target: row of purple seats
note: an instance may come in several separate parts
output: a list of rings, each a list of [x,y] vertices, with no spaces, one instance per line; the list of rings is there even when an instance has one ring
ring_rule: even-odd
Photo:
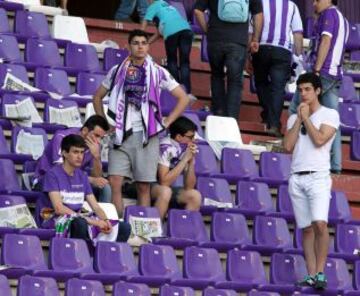
[[[360,24],[350,24],[349,37],[346,46],[346,50],[350,50],[351,51],[356,50],[360,50]]]
[[[352,77],[348,75],[344,75],[342,79],[342,81],[341,85],[339,89],[339,99],[340,99],[344,102],[352,102],[357,103],[355,102],[360,102],[355,88],[354,81]]]
[[[55,238],[51,240],[49,252],[49,268],[46,266],[39,239],[34,236],[11,234],[4,234],[1,256],[2,264],[8,264],[13,267],[0,272],[10,278],[18,278],[26,274],[41,276],[53,277],[58,281],[65,281],[74,277],[85,279],[98,280],[105,284],[111,284],[120,280],[125,280],[129,282],[144,283],[150,286],[158,287],[166,283],[170,283],[177,286],[187,286],[197,289],[203,289],[211,285],[218,288],[233,289],[239,291],[248,291],[254,288],[269,291],[291,293],[299,289],[293,284],[306,274],[305,260],[301,255],[280,253],[275,253],[271,255],[270,281],[267,280],[260,254],[253,251],[233,249],[227,253],[226,272],[222,268],[219,253],[214,249],[191,246],[185,249],[183,260],[183,273],[179,268],[174,250],[170,247],[148,244],[141,246],[139,258],[139,270],[137,270],[131,248],[127,244],[121,243],[101,242],[97,245],[94,257],[95,272],[85,241],[75,239]],[[351,278],[344,260],[335,258],[328,258],[325,271],[328,277],[328,284],[327,295],[353,289]],[[360,261],[355,261],[354,286],[358,290],[360,277],[359,271]],[[308,287],[304,291],[312,291]]]
[[[13,2],[2,0],[0,2],[0,8],[5,9],[7,11],[11,12],[15,12],[20,10],[24,10],[25,8],[23,4]]]
[[[359,131],[360,129],[360,104],[358,103],[339,103],[339,110],[340,118],[341,126],[340,124],[341,130],[341,132],[346,135],[350,135],[354,131]]]

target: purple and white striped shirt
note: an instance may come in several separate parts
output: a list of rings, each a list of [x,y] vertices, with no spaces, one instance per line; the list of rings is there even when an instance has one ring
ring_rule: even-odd
[[[298,8],[295,3],[289,0],[262,0],[264,19],[264,23],[260,41],[260,45],[270,45],[275,46],[282,47],[288,50],[292,51],[293,42],[292,35],[294,33],[300,32],[301,34],[303,31],[303,27],[301,17]]]
[[[320,14],[314,29],[315,31],[315,42],[312,49],[312,64],[315,64],[319,47],[321,41],[322,35],[327,35],[331,37],[331,43],[330,48],[320,72],[323,75],[329,76],[337,79],[341,79],[343,74],[342,65],[345,47],[349,34],[349,23],[339,10],[335,6],[331,6]]]

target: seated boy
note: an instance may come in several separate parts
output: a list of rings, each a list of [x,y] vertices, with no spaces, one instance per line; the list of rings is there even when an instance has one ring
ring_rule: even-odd
[[[94,196],[86,173],[80,169],[83,162],[84,153],[87,146],[84,139],[79,135],[71,134],[64,137],[61,143],[61,152],[63,159],[63,163],[55,165],[45,174],[43,189],[48,193],[55,215],[46,223],[48,227],[55,227],[58,236],[63,236],[95,241],[100,240],[127,241],[131,231],[130,225],[126,223],[108,219],[106,215],[97,202]],[[94,215],[85,216],[79,213],[85,200],[86,200],[93,211]]]
[[[201,203],[201,193],[195,189],[196,179],[194,168],[195,162],[195,155],[197,152],[197,146],[193,141],[197,130],[197,126],[192,121],[187,118],[182,116],[173,122],[169,127],[170,136],[165,137],[160,140],[160,153],[158,167],[158,184],[153,185],[151,191],[152,198],[156,200],[155,205],[159,210],[161,218],[164,218],[170,204],[175,207],[182,205],[189,210],[199,210]],[[183,174],[184,180],[183,187],[178,187],[172,186],[176,179]]]

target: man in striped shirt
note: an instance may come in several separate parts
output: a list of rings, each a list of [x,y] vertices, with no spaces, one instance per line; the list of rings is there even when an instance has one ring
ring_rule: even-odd
[[[299,57],[302,53],[303,27],[298,8],[294,2],[289,0],[262,0],[264,19],[263,29],[261,35],[259,51],[252,56],[254,69],[255,83],[259,102],[263,110],[261,113],[262,120],[267,126],[269,134],[274,136],[281,137],[281,128],[280,119],[284,101],[286,83],[290,77],[291,73],[292,51]]]
[[[314,5],[315,13],[319,16],[315,26],[315,41],[312,45],[312,50],[310,58],[310,62],[311,70],[320,76],[322,84],[322,95],[321,100],[323,106],[333,109],[338,110],[338,90],[340,86],[343,73],[342,67],[345,48],[349,33],[349,23],[337,8],[337,0],[314,0]],[[331,173],[340,174],[342,169],[341,162],[341,134],[339,128],[332,146],[331,157]],[[296,113],[300,100],[298,92],[296,92],[291,103],[289,110],[291,114]]]

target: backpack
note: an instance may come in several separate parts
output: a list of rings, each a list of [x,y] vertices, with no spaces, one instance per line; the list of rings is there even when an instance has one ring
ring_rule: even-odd
[[[218,3],[218,15],[219,19],[226,22],[239,23],[244,23],[248,21],[249,15],[249,0],[219,0]]]

